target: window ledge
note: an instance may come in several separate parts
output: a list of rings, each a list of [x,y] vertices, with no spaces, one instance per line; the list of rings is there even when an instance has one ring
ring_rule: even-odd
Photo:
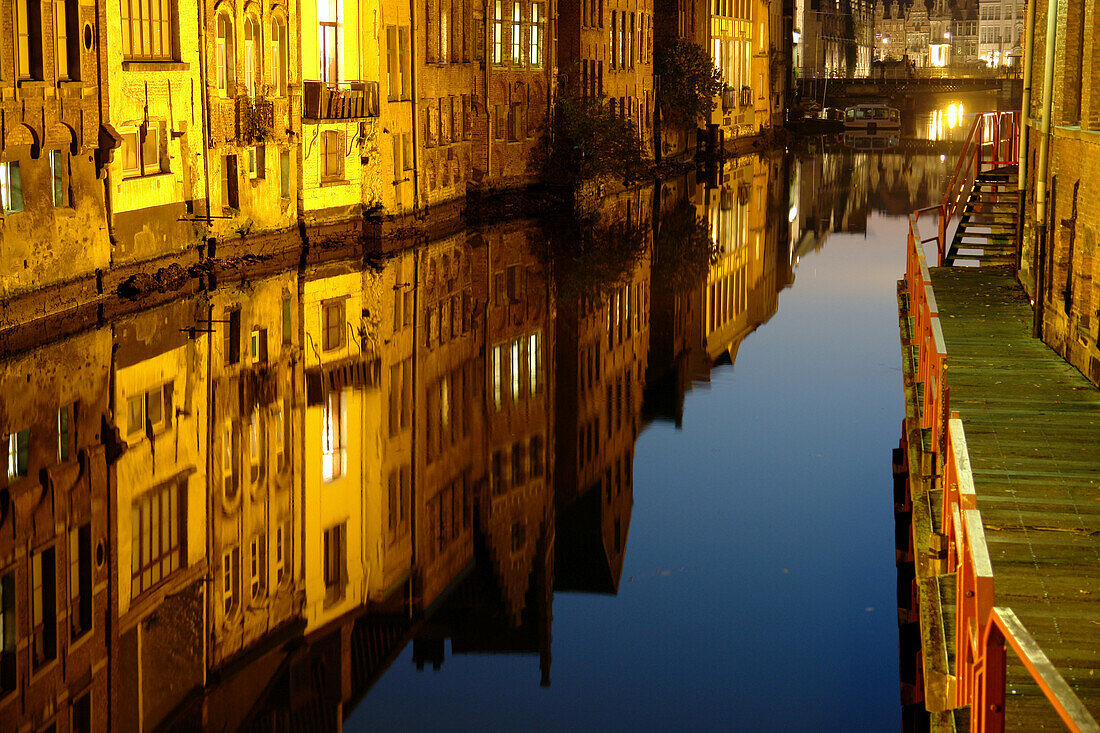
[[[342,179],[322,179],[319,184],[321,187],[325,187],[344,186],[349,185],[352,183],[350,180]]]
[[[158,171],[160,172],[142,175],[136,175],[132,174],[128,175],[124,174],[122,182],[127,183],[125,182],[141,181],[163,177],[172,176],[171,171]]]
[[[172,60],[157,61],[149,60],[145,61],[141,60],[134,60],[130,61],[123,61],[121,66],[123,71],[187,71],[191,68],[189,63]]]
[[[1054,133],[1056,137],[1078,140],[1091,143],[1100,143],[1100,130],[1096,130],[1082,129],[1080,126],[1054,125]]]

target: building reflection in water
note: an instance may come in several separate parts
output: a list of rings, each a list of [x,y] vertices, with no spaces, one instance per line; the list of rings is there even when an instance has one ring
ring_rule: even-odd
[[[448,641],[451,653],[518,653],[536,657],[540,684],[550,684],[553,592],[618,593],[624,563],[634,495],[634,444],[648,419],[682,420],[683,393],[717,366],[734,361],[742,341],[776,312],[780,291],[792,283],[792,248],[816,217],[809,212],[785,218],[802,200],[801,179],[780,154],[731,160],[720,170],[618,195],[607,202],[603,217],[641,235],[641,252],[595,288],[573,289],[547,245],[553,233],[533,222],[510,222],[389,248],[377,261],[317,259],[285,272],[214,271],[201,289],[163,296],[84,333],[0,361],[0,416],[6,471],[0,479],[0,728],[36,730],[335,729],[406,647],[418,666],[441,666]],[[717,257],[692,278],[671,277],[654,241],[675,211],[703,227],[717,245]],[[813,174],[852,177],[844,166],[825,167]]]

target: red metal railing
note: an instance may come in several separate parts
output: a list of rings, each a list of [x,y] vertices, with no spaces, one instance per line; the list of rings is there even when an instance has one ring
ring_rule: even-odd
[[[935,238],[922,239],[919,230],[920,211],[911,214],[907,246],[906,285],[911,342],[915,349],[915,378],[923,384],[923,394],[919,402],[921,428],[929,431],[933,453],[932,478],[938,480],[942,498],[940,533],[947,538],[947,567],[956,572],[955,640],[955,707],[971,706],[971,733],[1000,733],[1005,730],[1006,642],[1071,731],[1100,733],[1100,727],[1011,610],[995,606],[995,581],[974,484],[962,420],[950,413],[947,354],[923,246]]]
[[[938,265],[943,267],[948,247],[947,232],[952,221],[966,202],[977,178],[981,173],[998,167],[1018,164],[1019,111],[980,112],[976,115],[954,169],[945,186],[943,199],[939,204],[923,209],[918,213],[934,212],[938,215],[937,237]]]

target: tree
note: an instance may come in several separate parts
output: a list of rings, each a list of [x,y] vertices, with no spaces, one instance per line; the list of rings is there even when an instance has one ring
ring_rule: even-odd
[[[715,107],[714,98],[721,92],[723,84],[721,73],[714,64],[706,49],[692,42],[679,39],[670,45],[660,48],[656,54],[654,72],[659,78],[657,102],[663,120],[673,125],[686,128],[694,128],[700,120],[708,118]]]
[[[654,273],[669,285],[672,292],[681,293],[691,291],[705,282],[710,268],[718,259],[718,249],[710,234],[710,228],[706,218],[697,215],[695,206],[687,201],[680,201],[674,208],[661,214],[658,233],[655,239],[655,258]]]
[[[649,168],[637,130],[632,122],[617,115],[611,105],[602,99],[562,98],[556,106],[552,123],[543,135],[541,144],[533,157],[532,165],[541,172],[544,183],[559,188],[566,199],[567,208],[574,210],[582,208],[580,199],[590,196],[594,185],[617,179],[624,185],[631,185],[648,174]]]

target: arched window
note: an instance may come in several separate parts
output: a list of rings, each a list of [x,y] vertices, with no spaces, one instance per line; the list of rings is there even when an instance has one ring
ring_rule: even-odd
[[[286,26],[280,18],[274,18],[271,23],[270,52],[271,80],[273,91],[273,95],[283,97],[287,92],[287,69],[288,65],[287,58],[288,40],[286,36]]]
[[[216,77],[217,87],[222,96],[229,96],[235,92],[235,52],[232,22],[227,13],[222,12],[217,15],[216,50]]]
[[[256,96],[257,89],[260,85],[259,77],[262,72],[261,52],[262,44],[259,21],[251,14],[245,16],[244,33],[244,82],[249,96]]]

